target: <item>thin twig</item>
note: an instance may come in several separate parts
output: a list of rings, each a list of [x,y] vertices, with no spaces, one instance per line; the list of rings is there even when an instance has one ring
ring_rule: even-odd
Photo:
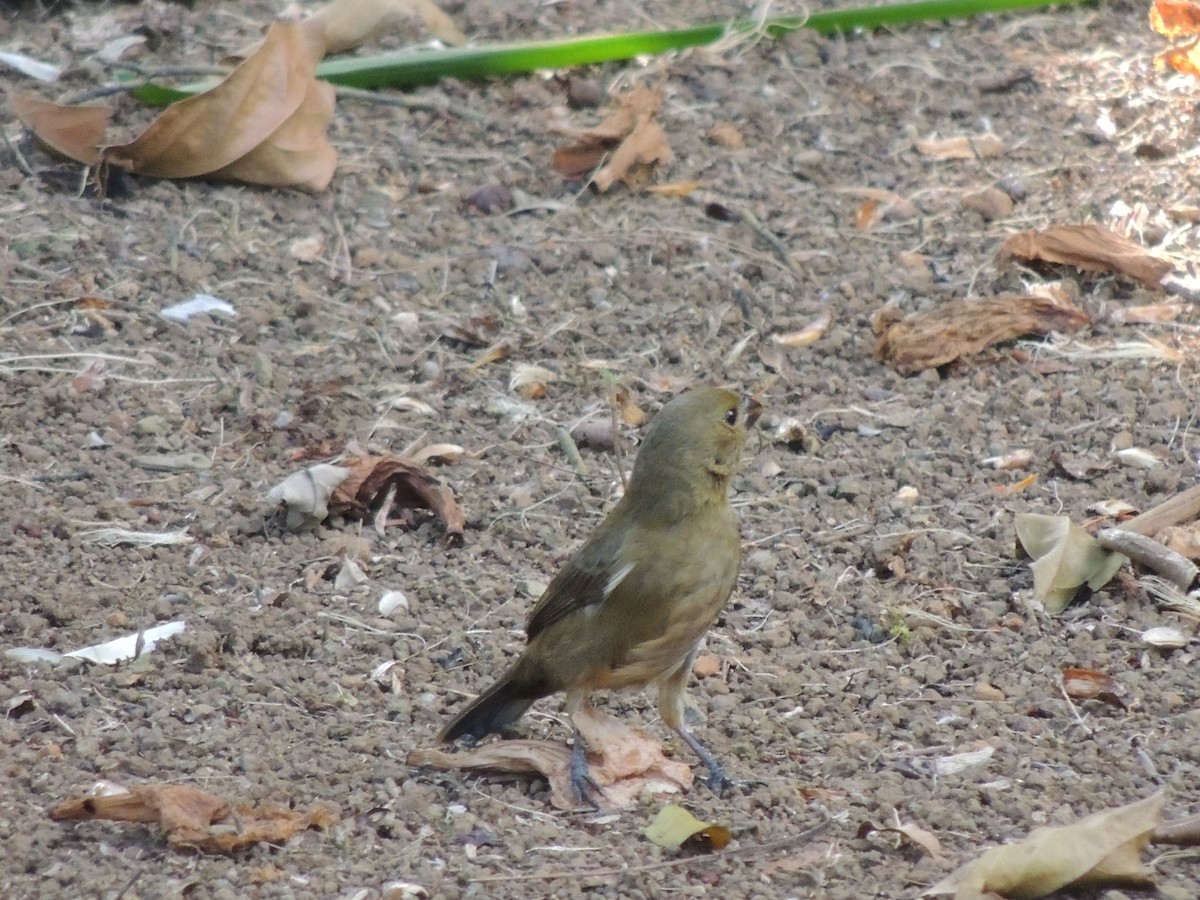
[[[703,855],[681,857],[635,866],[611,867],[598,869],[560,870],[483,877],[471,879],[471,883],[490,883],[516,881],[529,881],[562,879],[611,878],[635,873],[674,868],[766,854],[790,848],[814,838],[829,828],[835,819],[830,818],[820,824],[791,837],[770,843],[741,847],[731,850]]]

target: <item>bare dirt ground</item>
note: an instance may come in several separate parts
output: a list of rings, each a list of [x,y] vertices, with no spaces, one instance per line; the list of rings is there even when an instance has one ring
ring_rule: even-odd
[[[597,85],[641,80],[664,87],[663,122],[676,157],[657,181],[703,180],[689,200],[616,189],[598,197],[550,169],[554,125],[596,123],[597,110],[569,110],[563,78],[533,77],[419,89],[409,109],[343,100],[332,131],[341,165],[322,196],[223,185],[138,181],[130,197],[105,203],[75,196],[77,173],[24,146],[35,177],[0,147],[0,645],[71,649],[182,618],[186,633],[125,665],[34,666],[1,657],[0,896],[374,897],[392,880],[418,883],[434,897],[578,896],[907,897],[989,846],[1166,788],[1172,817],[1200,806],[1200,716],[1196,643],[1170,654],[1145,647],[1139,633],[1156,624],[1196,631],[1123,578],[1056,618],[1032,604],[1029,565],[1013,558],[1015,514],[1065,512],[1081,523],[1102,499],[1147,508],[1197,480],[1197,309],[1160,324],[1118,325],[1103,311],[1163,302],[1161,294],[1102,275],[1074,276],[1095,324],[1075,337],[1005,346],[950,369],[903,378],[873,358],[872,314],[889,301],[907,314],[1041,280],[993,261],[998,242],[1020,228],[1114,219],[1114,204],[1144,205],[1140,239],[1186,260],[1196,249],[1195,86],[1155,72],[1144,3],[1108,3],[831,39],[806,34],[585,73]],[[680,802],[735,831],[730,851],[679,862],[641,836],[663,799],[608,814],[555,812],[540,779],[439,773],[404,764],[516,652],[534,595],[613,503],[620,483],[612,454],[583,448],[586,478],[562,454],[557,429],[607,417],[614,383],[648,414],[681,388],[714,382],[758,390],[768,409],[735,489],[747,556],[734,598],[706,645],[721,665],[693,685],[697,733],[744,783],[720,798],[698,783]],[[268,515],[267,490],[303,463],[341,453],[349,441],[380,452],[444,441],[470,454],[437,470],[462,500],[469,523],[462,547],[445,547],[438,522],[416,513],[409,528],[349,525],[293,536]],[[231,857],[171,851],[156,826],[51,822],[48,809],[97,781],[193,783],[240,802],[335,803],[339,823]],[[207,64],[252,40],[274,4],[197,1],[191,8],[163,3],[4,7],[1,46],[63,64],[143,25],[156,37],[146,65]],[[449,8],[475,40],[506,40],[721,19],[747,11],[739,4],[500,2]],[[990,132],[1005,145],[994,158],[934,161],[914,150],[914,139]],[[1058,686],[1066,665],[1109,672],[1122,704],[1067,701]],[[1196,859],[1147,852],[1163,897],[1200,897]],[[191,545],[103,547],[88,532],[109,526],[152,532],[186,529]],[[661,731],[648,698],[634,693],[600,700],[690,761],[687,749]],[[224,298],[239,312],[170,323],[158,311],[199,291]],[[945,859],[860,826],[915,822],[941,839]],[[547,699],[521,723],[527,735],[566,739],[560,703]],[[511,190],[517,211],[484,216],[463,201],[484,184]],[[993,186],[1016,201],[1011,215],[988,222],[962,198]],[[789,268],[754,228],[705,216],[707,201],[752,214],[787,253]],[[1003,494],[1029,472],[994,470],[982,459],[1032,449],[1036,484]],[[537,400],[509,387],[515,368],[532,363],[557,373]],[[855,225],[869,189],[907,199],[866,230]],[[1069,478],[1050,462],[1055,449],[1106,465],[1090,482]],[[833,325],[807,348],[772,342],[827,312]],[[990,748],[992,756],[955,774],[936,775],[931,759]],[[194,454],[200,465],[166,473],[143,467],[147,454]],[[1111,450],[1132,445],[1162,458],[1151,470],[1116,464]],[[332,580],[347,555],[369,575],[361,588],[339,591]],[[376,609],[384,590],[403,590],[410,605],[384,618]],[[718,123],[733,122],[745,145],[732,149],[708,137]],[[813,439],[788,445],[772,435],[790,417]],[[1160,348],[1151,355],[1097,353],[1134,340]],[[131,128],[149,114],[126,100],[119,116]],[[509,356],[477,365],[487,346],[505,341]],[[96,78],[85,69],[64,90],[85,90]],[[622,426],[628,452],[641,429]],[[103,377],[76,379],[98,360]]]

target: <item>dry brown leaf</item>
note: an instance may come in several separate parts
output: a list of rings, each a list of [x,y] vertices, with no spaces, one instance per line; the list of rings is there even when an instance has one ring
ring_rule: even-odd
[[[1160,823],[1166,797],[1161,791],[1141,801],[1092,814],[1070,825],[1035,829],[1025,841],[993,848],[925,892],[924,896],[952,895],[958,900],[974,900],[990,892],[1012,900],[1034,900],[1064,889],[1094,889],[1109,886],[1152,888],[1153,884],[1140,861],[1139,855]]]
[[[1109,272],[1126,276],[1151,288],[1161,288],[1161,280],[1175,269],[1169,260],[1155,256],[1133,241],[1107,228],[1097,225],[1055,226],[1040,231],[1032,230],[1012,235],[1003,242],[997,253],[997,261],[1002,264],[1014,258],[1027,262],[1038,261],[1069,265],[1085,271]]]
[[[881,220],[882,214],[879,201],[875,199],[866,199],[856,211],[854,220],[856,229],[862,231],[869,231]]]
[[[1027,335],[1048,333],[1052,331],[1073,332],[1091,323],[1089,317],[1073,303],[1024,295],[1004,294],[995,297],[973,301],[953,301],[928,313],[902,318],[890,310],[876,317],[875,326],[877,337],[875,356],[905,375],[945,365],[958,359],[976,354],[990,346]]]
[[[978,135],[966,135],[943,139],[927,139],[914,141],[914,145],[921,154],[936,159],[969,159],[995,157],[1004,152],[1004,142],[992,132]]]
[[[134,142],[104,148],[103,159],[136,173],[157,177],[180,178],[210,175],[279,186],[293,186],[308,190],[323,190],[332,176],[337,157],[324,133],[333,112],[333,88],[315,79],[315,68],[322,51],[298,22],[276,22],[259,49],[215,88],[168,107]]]
[[[319,42],[326,54],[333,54],[356,48],[362,44],[405,24],[418,21],[437,39],[450,46],[461,46],[466,43],[465,37],[450,18],[430,0],[334,0],[303,21],[303,25]]]
[[[82,106],[61,106],[21,92],[8,91],[9,103],[14,113],[48,151],[87,165],[95,165],[100,157],[100,148],[105,144],[105,132],[114,110],[110,107]]]
[[[329,806],[320,805],[306,813],[272,806],[252,807],[238,805],[236,810],[225,799],[188,785],[153,783],[126,788],[107,782],[100,782],[83,796],[68,801],[52,809],[49,816],[56,821],[112,820],[160,824],[166,830],[170,846],[226,853],[260,842],[280,843],[310,827],[327,827],[337,821],[338,813]]]
[[[576,133],[575,143],[555,150],[553,165],[566,178],[580,178],[597,167],[607,156],[608,162],[593,175],[593,185],[602,193],[618,180],[634,186],[643,182],[649,169],[656,164],[669,162],[672,155],[665,133],[657,121],[661,105],[661,93],[641,85],[632,90],[614,97],[607,116],[598,126]]]
[[[432,510],[445,525],[447,539],[454,541],[461,540],[465,527],[464,515],[450,488],[417,463],[397,457],[360,456],[344,460],[338,465],[349,470],[351,474],[334,489],[329,501],[329,513],[366,518],[391,496],[391,502],[402,508],[419,508]]]
[[[1062,690],[1071,700],[1098,700],[1122,709],[1127,708],[1116,692],[1116,683],[1112,676],[1097,670],[1074,667],[1067,667],[1062,670]]]
[[[589,707],[583,707],[572,719],[583,735],[588,749],[589,774],[603,790],[608,803],[614,807],[630,806],[643,794],[678,793],[691,785],[692,773],[687,764],[665,757],[658,742],[641,732],[630,728],[611,716]],[[576,803],[569,773],[571,750],[558,742],[531,740],[501,740],[461,752],[450,752],[434,749],[413,750],[407,755],[406,764],[412,766],[423,765],[452,770],[484,770],[513,773],[537,773],[546,778],[551,788],[551,804],[560,809],[574,809]]]

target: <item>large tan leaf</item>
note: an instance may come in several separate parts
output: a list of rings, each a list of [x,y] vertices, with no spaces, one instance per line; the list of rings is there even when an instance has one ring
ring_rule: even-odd
[[[1125,806],[1101,811],[1070,825],[1035,829],[1026,840],[1014,844],[993,848],[925,892],[924,896],[952,895],[958,900],[976,900],[988,894],[1016,900],[1035,900],[1065,888],[1077,889],[1110,886],[1151,886],[1150,878],[1141,863],[1139,855],[1160,823],[1166,797],[1160,792],[1145,799]]]
[[[88,165],[94,165],[98,160],[106,129],[113,112],[111,107],[74,107],[62,106],[27,94],[11,91],[7,94],[11,108],[24,125],[31,130],[38,141],[51,152]]]
[[[105,148],[105,159],[132,172],[158,177],[179,178],[210,174],[229,167],[271,138],[307,101],[316,105],[329,102],[319,90],[314,93],[315,68],[322,51],[298,22],[281,22],[273,24],[260,49],[234,69],[223,82],[209,91],[168,107],[134,142]],[[277,184],[290,183],[276,171],[266,183]],[[292,135],[286,129],[281,136],[286,140]],[[314,117],[310,114],[300,115],[306,122]],[[326,156],[328,152],[322,148],[318,156]],[[266,168],[260,164],[250,170]]]
[[[314,79],[310,83],[304,100],[294,113],[266,140],[240,159],[210,174],[214,178],[277,187],[292,187],[317,193],[327,187],[336,169],[337,155],[327,138],[327,130],[335,112],[336,94],[334,86]]]
[[[1135,242],[1108,228],[1090,225],[1054,226],[1040,231],[1032,230],[1012,235],[1003,242],[997,253],[998,261],[1004,262],[1012,258],[1069,265],[1085,271],[1109,272],[1125,276],[1152,288],[1161,288],[1161,280],[1175,269],[1170,261],[1153,255]]]

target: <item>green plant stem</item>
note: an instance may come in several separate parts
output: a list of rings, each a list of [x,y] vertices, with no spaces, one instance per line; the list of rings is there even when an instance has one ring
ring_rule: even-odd
[[[758,33],[774,39],[803,27],[825,35],[933,20],[940,20],[1055,5],[1074,5],[1088,0],[920,0],[913,2],[823,12],[804,17],[782,17],[762,21],[746,20],[707,24],[683,29],[595,35],[565,39],[440,50],[403,51],[369,57],[345,58],[320,63],[316,76],[332,83],[362,89],[386,87],[409,88],[434,83],[447,77],[469,80],[616,61],[709,44],[728,36],[736,37]],[[152,83],[134,88],[133,95],[152,105],[166,105],[208,88],[211,84],[171,88]]]

